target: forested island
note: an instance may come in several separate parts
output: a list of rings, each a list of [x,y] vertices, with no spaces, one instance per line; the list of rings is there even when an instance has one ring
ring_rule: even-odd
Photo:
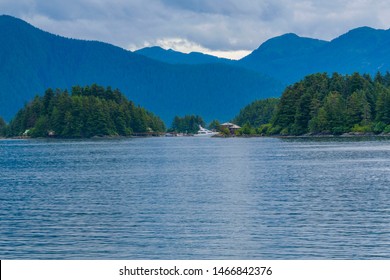
[[[369,75],[361,75],[357,73],[345,76],[335,73],[330,77],[325,73],[320,73],[307,76],[301,81],[286,88],[280,99],[269,99],[256,101],[244,108],[235,119],[239,125],[243,125],[242,134],[279,135],[284,136],[293,135],[297,136],[304,135],[339,135],[347,133],[352,134],[390,134],[390,72],[384,75],[379,73],[373,78]]]
[[[236,131],[236,135],[289,136],[339,135],[346,134],[356,135],[375,134],[390,134],[390,73],[383,74],[377,73],[374,78],[369,75],[356,73],[349,75],[319,73],[307,76],[301,81],[287,87],[280,98],[272,98],[255,101],[242,109],[232,121],[243,127]],[[11,137],[25,136],[36,137],[85,138],[96,136],[129,136],[135,133],[161,133],[166,131],[163,121],[158,117],[130,101],[118,90],[114,90],[94,84],[86,87],[74,86],[70,94],[66,91],[48,89],[42,97],[37,96],[20,110],[8,126],[0,116],[0,136]],[[194,134],[198,131],[199,125],[206,126],[205,121],[199,115],[187,115],[183,117],[176,116],[169,131]],[[219,130],[221,134],[229,136],[229,132],[223,131],[218,120],[214,120],[208,125],[210,129]]]
[[[56,90],[48,89],[42,97],[37,96],[22,109],[19,111],[9,125],[6,125],[4,121],[0,118],[0,130],[3,136],[10,137],[26,136],[35,137],[86,138],[97,136],[127,136],[137,133],[149,133],[164,132],[166,128],[162,120],[150,112],[136,105],[130,101],[119,91],[93,84],[94,85],[84,87],[76,86],[73,87],[70,94],[65,90]]]

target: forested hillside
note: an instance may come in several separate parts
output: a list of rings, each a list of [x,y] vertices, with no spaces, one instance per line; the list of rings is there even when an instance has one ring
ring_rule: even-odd
[[[333,74],[330,78],[326,73],[309,75],[299,82],[287,87],[283,94],[277,107],[270,125],[267,128],[267,134],[293,135],[314,134],[331,134],[338,135],[349,132],[362,133],[372,132],[377,133],[390,133],[390,75],[388,72],[384,75],[378,74],[373,78],[368,75],[361,75],[357,73],[350,75]]]
[[[42,97],[37,96],[22,109],[17,114],[5,131],[6,136],[19,136],[24,135],[34,137],[45,137],[50,136],[68,138],[87,138],[95,136],[127,136],[133,133],[156,132],[165,132],[165,124],[155,115],[138,106],[135,106],[133,102],[128,100],[119,90],[113,90],[109,87],[105,88],[94,84],[95,85],[83,87],[77,86],[72,88],[71,95],[66,91],[48,89]]]
[[[6,121],[10,121],[19,109],[37,94],[42,93],[48,88],[60,88],[70,90],[73,85],[79,85],[83,86],[95,83],[121,89],[128,98],[154,112],[167,122],[171,122],[175,115],[198,114],[203,116],[207,120],[218,119],[229,119],[233,117],[235,112],[253,100],[267,97],[280,95],[283,88],[281,84],[254,71],[235,66],[218,63],[203,65],[175,65],[159,62],[109,44],[99,42],[68,39],[45,32],[36,28],[21,20],[8,16],[0,16],[0,36],[2,40],[0,46],[0,114]]]
[[[257,100],[248,105],[242,109],[241,109],[239,114],[233,119],[233,123],[235,123],[241,126],[248,124],[254,127],[258,127],[264,124],[269,123],[274,115],[276,108],[280,100],[276,98],[268,98],[270,99]]]

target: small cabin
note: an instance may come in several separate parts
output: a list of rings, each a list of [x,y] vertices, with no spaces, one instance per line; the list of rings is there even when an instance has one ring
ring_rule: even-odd
[[[227,128],[230,132],[230,134],[234,135],[237,130],[241,128],[241,127],[235,124],[228,122],[221,124],[221,128]]]

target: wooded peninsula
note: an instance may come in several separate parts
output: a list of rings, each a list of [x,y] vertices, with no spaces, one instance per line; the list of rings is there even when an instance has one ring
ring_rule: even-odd
[[[50,136],[64,138],[89,138],[95,136],[127,136],[137,133],[143,133],[164,132],[166,128],[161,119],[145,109],[135,105],[130,101],[118,90],[113,90],[109,87],[105,88],[94,83],[93,85],[84,87],[74,86],[70,95],[67,91],[47,89],[42,97],[37,96],[21,110],[16,115],[9,125],[5,125],[4,121],[0,120],[0,126],[3,136],[10,137],[24,136],[37,137],[46,137]]]
[[[241,134],[274,135],[285,136],[292,135],[296,136],[307,135],[340,135],[345,133],[358,134],[374,133],[375,134],[390,134],[390,73],[388,72],[384,75],[379,73],[373,78],[369,75],[356,73],[349,75],[342,75],[335,73],[330,77],[325,73],[320,73],[307,76],[301,81],[286,88],[280,99],[268,99],[256,101],[244,108],[235,119],[238,124],[243,126]]]

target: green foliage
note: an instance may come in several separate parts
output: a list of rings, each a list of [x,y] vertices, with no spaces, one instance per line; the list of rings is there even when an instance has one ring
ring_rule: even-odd
[[[374,124],[373,127],[373,132],[377,134],[382,133],[386,127],[386,124],[382,122],[378,122]]]
[[[268,123],[269,124],[264,124],[259,127],[256,129],[256,133],[259,135],[270,135],[270,131],[272,128],[272,124]]]
[[[308,124],[310,120],[311,114],[311,106],[310,108],[311,102],[311,98],[310,94],[306,93],[300,97],[300,98],[297,104],[297,110],[296,110],[294,123],[291,128],[291,133],[295,135],[300,135],[306,133],[308,130]]]
[[[289,129],[288,128],[284,128],[280,131],[280,135],[285,136],[289,135]]]
[[[274,126],[271,126],[267,131],[268,133],[266,134],[271,135],[276,135],[280,133],[282,129],[282,127],[278,125]]]
[[[353,126],[356,124],[366,124],[370,122],[372,118],[371,115],[371,106],[368,101],[365,92],[362,90],[360,90],[355,92],[347,98],[347,106],[346,110],[347,116],[347,123],[349,126]]]
[[[237,123],[239,126],[243,126],[247,121],[251,126],[258,127],[262,125],[270,122],[274,115],[276,107],[280,100],[276,98],[267,98],[269,99],[259,100],[253,102],[241,110],[239,114],[234,118],[233,123]]]
[[[325,98],[323,107],[325,111],[325,115],[327,122],[325,127],[325,131],[329,131],[333,134],[341,134],[347,130],[346,125],[345,103],[340,93],[336,92],[331,92]]]
[[[246,123],[237,131],[237,135],[255,135],[257,132],[257,130],[251,126],[249,122]]]
[[[220,131],[221,127],[221,125],[219,121],[218,120],[214,120],[208,125],[208,129],[213,130]]]
[[[367,132],[386,133],[386,129],[390,124],[390,75],[388,72],[384,77],[378,72],[374,80],[368,75],[361,75],[357,73],[345,76],[335,73],[330,77],[325,74],[316,74],[307,76],[301,81],[293,85],[286,88],[277,106],[274,118],[272,118],[271,126],[261,127],[260,132],[270,135],[278,134],[283,135],[300,135],[308,133],[315,134],[331,134],[338,135],[348,132],[369,133]]]
[[[195,115],[187,115],[183,117],[175,116],[173,121],[172,123],[171,130],[180,133],[185,133],[196,134],[199,129],[199,125],[200,125],[205,128],[205,123],[203,119],[199,116]]]
[[[91,86],[82,87],[78,86],[73,87],[71,95],[66,91],[47,89],[43,97],[36,97],[19,112],[11,122],[7,131],[7,136],[19,136],[29,129],[29,136],[34,137],[46,137],[50,134],[58,137],[71,138],[87,138],[95,136],[127,136],[135,132],[139,133],[146,132],[161,132],[165,131],[165,125],[159,118],[142,108],[134,106],[133,102],[127,100],[123,94],[118,90],[112,91],[110,87],[105,88],[94,84]]]
[[[377,112],[376,116],[376,120],[384,122],[385,124],[389,124],[390,122],[390,88],[379,87],[378,92],[378,96],[376,104],[376,112]]]
[[[356,124],[352,127],[351,132],[361,133],[365,133],[372,132],[373,130],[372,125],[364,125],[364,126],[357,124]]]
[[[222,127],[219,132],[224,136],[229,136],[231,135],[230,130],[226,127]]]
[[[6,134],[6,124],[2,117],[0,117],[0,137],[5,136]]]

